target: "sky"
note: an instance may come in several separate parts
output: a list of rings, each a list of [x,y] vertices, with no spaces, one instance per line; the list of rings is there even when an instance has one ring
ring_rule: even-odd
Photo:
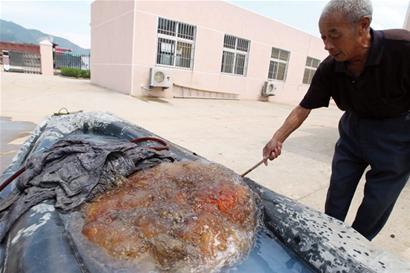
[[[75,43],[84,48],[90,48],[90,5],[93,0],[39,0],[35,1],[21,0],[0,0],[0,18],[4,20],[11,21],[21,25],[26,28],[37,29],[45,33],[63,37]],[[321,12],[327,1],[297,0],[245,1],[240,1],[228,0],[230,3],[252,11],[298,29],[319,37],[317,22]],[[372,0],[374,12],[372,26],[375,29],[402,28],[409,0]]]
[[[11,21],[29,29],[36,29],[42,32],[65,38],[84,48],[90,48],[90,8],[91,0],[73,0],[69,1],[65,0],[40,1],[0,0],[0,18],[4,20]]]

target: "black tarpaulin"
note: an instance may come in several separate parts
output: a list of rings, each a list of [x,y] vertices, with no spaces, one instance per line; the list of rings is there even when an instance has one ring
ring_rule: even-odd
[[[78,207],[84,202],[90,200],[97,194],[111,188],[120,183],[126,177],[139,170],[152,167],[162,162],[171,162],[175,159],[166,151],[158,151],[123,140],[109,137],[101,138],[82,135],[71,135],[57,142],[48,150],[42,153],[30,157],[26,164],[26,170],[17,178],[15,191],[8,198],[0,202],[0,241],[2,241],[9,229],[18,218],[31,207],[45,200],[55,200],[55,207],[63,211],[68,211]]]

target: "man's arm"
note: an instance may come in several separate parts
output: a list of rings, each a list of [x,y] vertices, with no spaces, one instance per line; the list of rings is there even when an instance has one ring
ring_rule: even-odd
[[[276,158],[281,154],[282,144],[292,132],[296,130],[304,121],[309,115],[311,110],[298,105],[292,111],[288,116],[282,126],[276,131],[271,139],[265,146],[263,149],[263,156],[265,159],[265,165],[267,165],[267,159],[272,160]]]

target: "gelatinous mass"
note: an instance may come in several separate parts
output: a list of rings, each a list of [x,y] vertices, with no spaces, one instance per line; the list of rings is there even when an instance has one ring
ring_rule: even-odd
[[[257,221],[257,208],[254,195],[238,175],[219,165],[211,163],[187,161],[174,163],[163,163],[153,168],[136,173],[120,186],[99,196],[85,207],[85,222],[82,232],[88,239],[107,250],[114,257],[135,260],[148,255],[154,259],[162,269],[185,268],[193,268],[206,265],[216,268],[232,263],[248,253],[254,238]]]

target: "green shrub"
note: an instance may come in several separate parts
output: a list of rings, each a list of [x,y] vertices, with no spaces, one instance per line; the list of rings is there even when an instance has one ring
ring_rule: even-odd
[[[61,71],[61,75],[70,77],[74,77],[78,78],[80,76],[80,72],[81,70],[77,68],[63,67],[59,70]]]
[[[69,77],[84,78],[90,78],[90,71],[88,70],[82,70],[78,68],[63,67],[60,69],[61,75]]]
[[[90,77],[90,71],[88,70],[82,70],[80,71],[80,75],[82,78],[86,78],[89,79]]]

